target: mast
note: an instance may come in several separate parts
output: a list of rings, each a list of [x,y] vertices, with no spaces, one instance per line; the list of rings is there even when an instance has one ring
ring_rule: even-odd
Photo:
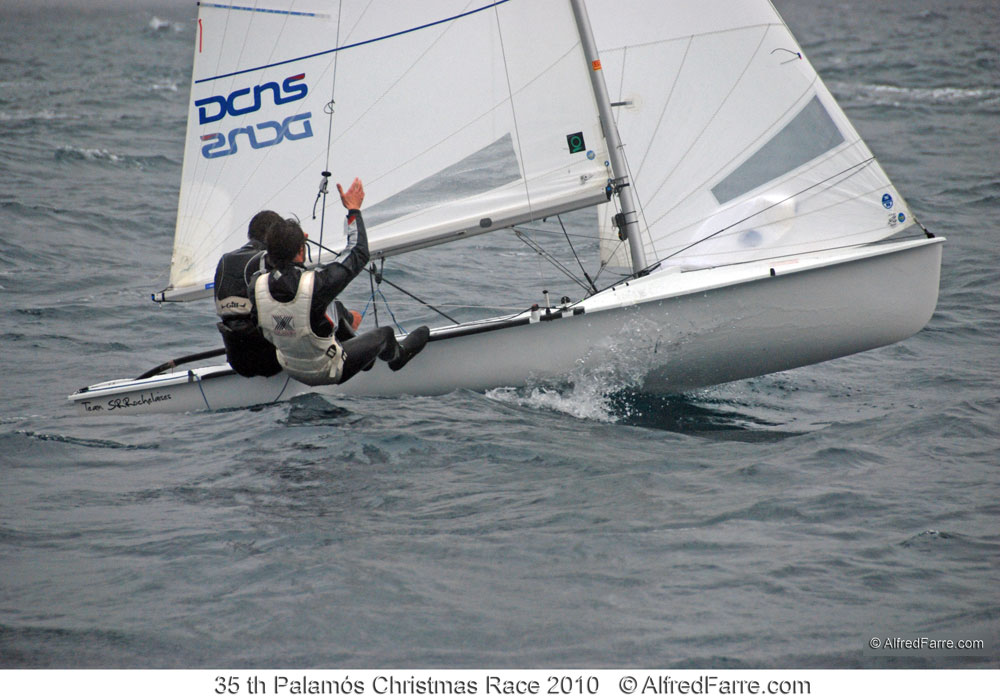
[[[613,116],[611,104],[588,14],[583,0],[570,0],[588,67],[592,85],[609,152],[609,156],[616,189],[622,209],[625,233],[629,243],[633,272],[638,273],[646,268],[645,257],[640,238],[638,219],[630,186],[627,168],[623,155],[621,139]]]

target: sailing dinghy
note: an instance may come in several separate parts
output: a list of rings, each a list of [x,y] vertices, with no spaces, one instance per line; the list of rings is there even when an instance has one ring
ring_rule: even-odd
[[[425,0],[414,4],[387,0],[247,0],[200,3],[181,187],[169,284],[154,301],[189,301],[211,297],[215,265],[222,254],[245,243],[249,218],[264,207],[283,213],[313,211],[326,250],[343,247],[340,199],[327,196],[327,183],[362,178],[367,192],[364,212],[373,262],[587,208],[597,208],[602,270],[622,270],[614,284],[575,301],[547,302],[516,314],[436,327],[426,350],[396,374],[381,364],[339,386],[307,387],[286,376],[243,378],[224,363],[180,369],[178,364],[219,354],[205,352],[165,364],[140,377],[91,385],[68,397],[85,415],[225,409],[271,403],[312,391],[333,395],[429,395],[565,379],[581,368],[601,368],[627,353],[642,390],[672,393],[798,367],[897,342],[921,330],[936,307],[943,240],[926,233],[826,88],[773,7],[767,0],[624,0],[610,4],[581,0]],[[510,297],[529,306],[519,289]]]

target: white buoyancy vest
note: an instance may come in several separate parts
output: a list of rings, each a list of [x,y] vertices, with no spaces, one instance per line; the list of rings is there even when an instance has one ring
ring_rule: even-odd
[[[284,303],[274,299],[269,290],[267,274],[260,275],[255,282],[255,294],[259,326],[266,339],[275,346],[277,359],[288,374],[299,381],[310,386],[338,383],[342,373],[344,361],[344,351],[333,337],[320,337],[313,332],[310,321],[314,282],[314,271],[304,271],[301,275],[296,295],[292,301]]]

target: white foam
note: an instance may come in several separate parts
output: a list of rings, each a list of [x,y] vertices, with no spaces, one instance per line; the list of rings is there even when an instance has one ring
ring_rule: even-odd
[[[577,418],[612,423],[617,421],[618,417],[611,412],[608,399],[602,387],[594,385],[575,385],[565,388],[554,388],[538,387],[521,390],[508,387],[494,389],[486,392],[487,398],[510,404],[532,408],[550,410],[569,415]]]
[[[558,380],[530,385],[523,389],[501,388],[487,392],[487,396],[496,400],[523,406],[558,411],[578,418],[606,422],[615,422],[628,417],[628,413],[622,414],[622,407],[613,405],[611,396],[625,388],[637,388],[654,363],[663,359],[655,354],[655,339],[660,333],[653,322],[633,319],[627,321],[622,332],[589,349],[582,360]]]
[[[862,84],[841,83],[832,85],[834,91],[843,94],[852,94],[862,99],[868,99],[877,104],[902,107],[918,103],[925,103],[945,105],[973,103],[984,104],[993,104],[1000,101],[1000,89],[983,87],[977,88],[943,87],[930,88],[897,86],[880,84]]]
[[[93,161],[106,161],[116,163],[121,162],[125,157],[111,152],[106,149],[100,148],[88,148],[64,146],[57,149],[57,155],[61,156]]]

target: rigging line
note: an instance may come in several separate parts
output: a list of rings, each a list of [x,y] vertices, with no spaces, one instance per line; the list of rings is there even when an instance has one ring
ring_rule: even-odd
[[[537,253],[541,256],[565,275],[572,281],[590,293],[591,288],[577,277],[567,268],[528,236],[517,229],[512,229],[517,236]]]
[[[572,281],[580,286],[589,293],[591,289],[572,273],[572,272],[545,250],[538,244],[526,236],[515,230],[515,234],[537,253]]]
[[[309,244],[315,245],[322,250],[330,253],[336,256],[340,255],[345,251],[337,251],[330,248],[310,239],[306,238],[306,243]]]
[[[320,251],[317,259],[317,263],[321,262],[323,248],[322,243],[325,230],[326,206],[330,173],[330,165],[332,149],[332,132],[335,108],[335,99],[337,80],[337,72],[339,61],[339,51],[334,56],[334,61],[331,85],[331,98],[325,110],[329,116],[328,123],[328,133],[325,166],[322,174],[322,178],[317,197],[317,201],[322,197],[322,204],[320,214]],[[342,16],[342,0],[338,1],[337,30],[334,44],[339,47]],[[315,201],[313,216],[315,220]]]
[[[520,309],[520,306],[503,305],[493,304],[481,304],[461,303],[455,302],[444,304],[439,303],[438,306],[449,307],[456,309],[480,309],[503,310]],[[350,308],[351,305],[357,305],[363,302],[368,303],[371,297],[365,297],[358,299],[353,299],[348,296],[342,296],[337,298]],[[397,300],[393,303],[398,307],[413,307],[426,306],[423,302],[419,302],[406,300]]]
[[[565,226],[561,218],[561,215],[557,215],[557,219],[573,254],[580,268],[582,273],[590,286],[590,291],[597,291],[593,281],[590,277],[576,252]]]
[[[859,170],[869,165],[875,161],[874,156],[868,158],[805,188],[785,198],[751,214],[676,251],[657,261],[657,265],[718,235],[792,199],[853,170]]]
[[[860,136],[857,140],[835,148],[818,157],[818,160],[811,161],[808,172],[812,173],[850,151],[859,151],[868,158],[874,158],[871,152],[865,145]],[[796,168],[767,183],[770,191],[776,190],[793,181],[800,176]],[[682,224],[676,224],[674,229],[661,234],[660,239],[665,240],[694,225],[704,223],[708,218],[701,216],[695,220]],[[735,199],[722,203],[721,208],[713,213],[725,213],[737,208],[741,202],[738,195]],[[653,224],[657,224],[668,216],[669,211],[654,219]],[[847,172],[850,168],[830,177],[831,180],[839,175]],[[886,186],[892,186],[887,181]]]
[[[466,12],[386,35],[369,39],[295,58],[236,71],[229,73],[196,80],[196,84],[275,67],[305,60],[386,40],[457,20],[476,13],[496,7],[511,0],[498,0],[492,3]]]
[[[521,225],[518,227],[522,230],[538,234],[555,234],[559,232],[551,230]],[[584,239],[592,241],[597,240],[601,240],[601,236],[597,235],[577,233],[566,234],[572,238]]]
[[[879,186],[857,194],[844,200],[840,200],[819,208],[810,211],[803,216],[812,216],[839,206],[846,203],[863,199],[877,192],[883,192],[886,186]],[[876,228],[856,231],[846,235],[826,238],[812,241],[817,244],[853,238],[860,235],[864,235],[883,230],[883,226],[879,224]],[[788,254],[777,252],[782,248],[792,247],[795,250],[799,244],[790,244],[792,245],[780,246],[771,249],[776,255],[770,255],[762,259],[769,259]],[[835,250],[844,247],[850,247],[858,244],[854,243],[843,246],[831,247],[816,250]],[[830,187],[834,187],[841,182],[850,179],[851,175],[847,174],[840,180],[831,184]],[[777,223],[794,219],[799,217],[793,215],[770,223]],[[750,218],[766,211],[766,208],[748,216]],[[724,229],[716,232],[716,234],[721,233],[726,230]],[[773,206],[779,206],[782,202],[778,202]],[[835,175],[830,178],[838,177]],[[705,254],[709,256],[714,254]],[[724,265],[729,265],[729,262]],[[738,224],[742,222],[735,222]],[[798,195],[792,195],[793,197]]]
[[[782,254],[769,255],[759,258],[750,259],[712,265],[707,265],[681,270],[679,274],[730,267],[752,263],[760,263],[770,260],[774,260],[786,257],[789,253],[780,253]],[[816,249],[809,252],[828,252],[853,249],[859,246],[855,243],[851,243],[842,245]],[[618,281],[602,288],[601,291],[607,290],[635,277],[635,272],[622,277]],[[922,236],[914,235],[912,236],[902,236],[897,240],[919,240]],[[653,267],[659,263],[654,263]]]
[[[506,52],[500,20],[499,9],[494,6],[494,13],[496,21],[497,35],[499,40],[510,104],[510,111],[513,119],[514,133],[517,143],[517,149],[520,160],[519,171],[527,161],[524,157],[519,130],[519,122],[514,103],[514,98],[508,65],[506,57]],[[524,184],[525,195],[529,214],[532,212],[531,196],[529,191],[527,173],[521,173]]]
[[[337,73],[339,61],[339,52],[337,52],[334,57],[333,71],[331,83],[331,98],[329,104],[328,136],[325,166],[324,170],[329,172],[332,148],[332,129],[337,79]],[[335,39],[335,44],[339,47],[340,41],[340,35],[342,19],[342,0],[338,1],[337,27],[337,31]]]
[[[772,255],[767,255],[763,257],[751,259],[703,266],[694,268],[682,269],[681,274],[700,271],[730,267],[752,263],[759,263],[771,260],[777,260],[788,256],[790,253],[780,253]],[[862,247],[855,243],[849,243],[841,245],[833,245],[823,248],[818,248],[810,251],[810,253],[817,253],[856,249]],[[925,236],[921,235],[901,236],[892,240],[894,241],[919,240]]]
[[[874,162],[875,157],[870,155],[867,160],[833,175],[820,182],[810,186],[790,196],[796,197],[806,192],[810,189],[826,184],[827,186],[824,190],[838,186],[842,182],[849,180],[862,168]],[[858,192],[846,199],[838,200],[808,212],[812,215],[832,209],[845,203],[864,198],[876,192],[880,192],[892,185],[888,181],[866,190]],[[692,223],[665,234],[664,238],[672,236],[683,230],[699,223],[704,223],[708,219],[704,217]],[[770,222],[777,223],[797,217],[795,215]],[[767,209],[752,213],[748,218],[754,217]],[[724,208],[723,213],[731,211],[737,207]],[[846,235],[837,238],[850,237],[858,233]],[[852,168],[858,168],[857,172],[850,172]],[[780,201],[773,206],[781,205]],[[714,233],[722,233],[725,229]]]
[[[606,261],[602,262],[595,277],[599,278],[608,265],[618,254],[627,239],[622,239],[619,233],[618,237],[618,242],[608,256]],[[611,217],[611,230],[615,229],[614,223],[618,216],[622,216],[622,212],[620,206],[620,201],[616,197],[613,202],[614,211]],[[626,165],[630,178],[632,174],[631,168],[628,165],[628,161],[626,156]],[[642,217],[645,223],[645,216],[640,207]],[[629,260],[631,259],[630,250],[629,252]],[[606,236],[601,240],[607,240]],[[623,148],[623,156],[625,155]]]
[[[376,290],[378,295],[382,300],[385,305],[386,309],[389,313],[392,320],[401,333],[407,333],[404,327],[400,324],[396,318],[392,309],[387,299],[380,289]]]
[[[935,238],[938,236],[927,229],[918,219],[916,215],[911,210],[911,215],[915,224],[921,229],[927,238]]]
[[[371,297],[373,308],[374,319],[376,328],[379,327],[377,307],[377,303],[375,300],[376,289],[375,282],[376,277],[378,274],[375,263],[373,261],[369,270],[371,293]]]
[[[644,231],[640,230],[640,234],[644,234],[645,240],[654,257],[658,255],[655,238],[653,237],[643,204],[643,200],[640,196],[637,185],[637,174],[632,171],[631,165],[628,156],[627,152],[623,147],[622,154],[629,177],[629,183],[633,190],[633,201],[638,213],[644,227]]]
[[[196,381],[200,392],[205,404],[207,410],[211,411],[211,407],[208,400],[203,388],[202,383],[202,379],[200,374],[195,373],[193,370],[189,370],[188,373],[189,379],[192,378]]]
[[[420,298],[392,282],[380,274],[380,283],[383,282],[412,298],[418,302],[429,308],[455,324],[459,323],[458,321],[446,313],[442,311],[433,305]],[[388,302],[386,302],[387,308],[388,306]]]
[[[549,253],[539,244],[526,235],[514,228],[513,230],[515,234],[532,249],[574,282],[589,292],[590,288],[578,278],[563,264],[556,259],[553,255]]]
[[[608,256],[608,261],[602,262],[595,276],[595,280],[600,278],[600,276],[606,269],[611,260],[616,256],[623,245],[625,241],[619,239],[618,243]]]
[[[459,325],[470,328],[499,321],[506,321],[516,318],[521,315],[528,313],[533,309],[530,306],[525,308],[521,307],[504,307],[507,308],[518,308],[520,309],[508,315],[490,319],[481,319],[464,323]]]
[[[279,10],[254,7],[241,6],[237,5],[228,5],[215,2],[207,2],[203,0],[197,4],[204,6],[219,9],[224,9],[240,11],[259,12],[267,14],[287,15],[298,16],[313,17],[322,16],[317,13],[311,12],[288,10]]]

